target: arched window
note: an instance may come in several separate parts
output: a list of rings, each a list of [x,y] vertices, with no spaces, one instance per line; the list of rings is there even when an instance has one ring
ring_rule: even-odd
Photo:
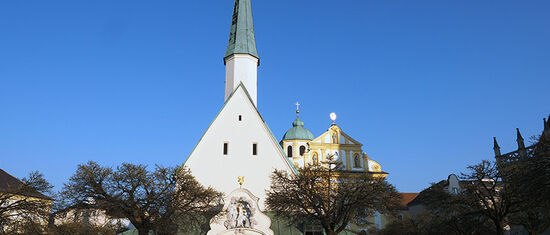
[[[359,154],[355,154],[354,157],[354,168],[361,168],[361,160]]]
[[[287,157],[291,158],[292,156],[293,158],[292,150],[292,146],[288,146],[287,149]]]
[[[302,145],[303,146],[300,146],[299,150],[300,156],[303,156],[306,150],[306,147]]]
[[[313,165],[319,165],[318,155],[315,151],[312,156],[312,159]]]

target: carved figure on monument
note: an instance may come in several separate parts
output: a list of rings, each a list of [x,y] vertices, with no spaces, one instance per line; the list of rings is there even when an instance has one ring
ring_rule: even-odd
[[[241,187],[235,190],[224,199],[225,204],[221,212],[212,219],[210,223],[210,231],[208,231],[207,235],[270,235],[274,234],[270,228],[271,224],[270,218],[261,212],[258,206],[258,202],[259,198],[255,197],[249,190],[242,188],[242,179],[239,179]]]
[[[229,229],[233,228],[242,227],[246,227],[250,228],[252,224],[251,219],[252,213],[250,207],[250,203],[244,198],[232,198],[231,201],[232,202],[228,209],[227,221],[225,223],[225,227]]]

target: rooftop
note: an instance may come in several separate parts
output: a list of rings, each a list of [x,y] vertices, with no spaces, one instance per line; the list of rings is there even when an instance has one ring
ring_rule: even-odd
[[[51,200],[51,198],[33,189],[25,190],[24,187],[26,187],[22,181],[6,172],[5,170],[0,169],[0,192],[9,193],[19,194],[32,197],[46,199]]]

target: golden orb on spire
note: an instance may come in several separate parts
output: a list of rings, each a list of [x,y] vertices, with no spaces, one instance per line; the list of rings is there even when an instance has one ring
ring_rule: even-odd
[[[330,112],[330,118],[332,121],[334,125],[335,123],[335,119],[336,121],[337,117],[336,113],[332,112],[331,114]]]

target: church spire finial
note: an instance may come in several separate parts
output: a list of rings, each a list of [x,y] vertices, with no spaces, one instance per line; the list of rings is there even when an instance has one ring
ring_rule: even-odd
[[[517,132],[517,137],[518,149],[523,149],[525,148],[524,141],[524,140],[520,132],[519,128],[516,128]]]
[[[295,106],[296,104],[296,114],[299,115],[300,111],[299,112],[299,108],[301,104],[298,102],[296,102]]]
[[[548,120],[545,118],[543,119],[544,123],[543,131],[541,136],[539,140],[539,142],[543,141],[546,142],[550,142],[550,117],[549,115]]]
[[[333,125],[335,125],[335,123],[337,116],[335,112],[331,112],[333,113],[329,113],[331,114],[329,115],[331,120],[332,120]]]
[[[233,12],[232,21],[227,49],[224,58],[224,64],[229,56],[236,54],[248,54],[258,59],[259,57],[256,46],[254,29],[253,22],[251,0],[235,0],[234,10]]]
[[[495,156],[499,156],[501,155],[500,148],[497,141],[496,137],[492,137],[494,138],[494,145],[493,149],[494,149]]]

